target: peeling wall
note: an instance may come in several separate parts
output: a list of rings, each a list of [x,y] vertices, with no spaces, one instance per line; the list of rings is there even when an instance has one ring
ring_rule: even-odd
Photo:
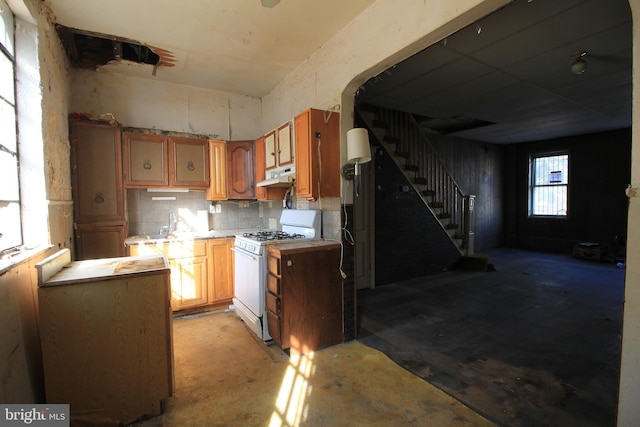
[[[67,60],[48,16],[48,12],[39,0],[8,0],[13,10],[18,15],[16,32],[17,68],[18,83],[19,139],[21,153],[29,152],[21,166],[22,191],[24,204],[25,243],[34,245],[48,242],[65,241],[73,235],[68,133],[67,114],[69,87]],[[44,402],[44,384],[38,326],[37,285],[35,263],[53,252],[55,248],[44,252],[12,268],[0,276],[0,344],[0,403],[27,403]]]
[[[73,70],[72,83],[73,91],[70,111],[94,115],[112,113],[118,121],[125,126],[156,129],[206,135],[216,139],[233,140],[254,139],[261,135],[261,100],[257,98],[217,91],[203,89],[146,78],[130,77],[115,73],[102,71]]]

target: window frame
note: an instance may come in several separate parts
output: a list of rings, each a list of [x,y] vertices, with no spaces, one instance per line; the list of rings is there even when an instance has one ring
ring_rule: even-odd
[[[528,218],[535,218],[556,219],[561,220],[569,218],[570,214],[570,199],[569,195],[570,183],[570,170],[571,156],[569,150],[559,150],[555,151],[534,153],[529,154],[528,159],[527,194],[527,214]],[[566,200],[565,214],[534,214],[534,190],[542,187],[564,187]],[[545,184],[535,184],[536,179],[535,172],[535,164],[536,160],[546,158],[559,157],[562,156],[567,156],[567,163],[565,175],[565,179],[566,183],[561,183],[553,184],[549,183]]]
[[[0,254],[12,253],[20,248],[24,243],[22,210],[23,212],[20,176],[20,149],[18,131],[17,83],[16,79],[17,67],[17,61],[15,39],[16,18],[12,11],[8,6],[4,0],[0,2],[4,7],[2,12],[11,14],[11,28],[5,27],[5,31],[0,42],[0,54],[10,62],[12,70],[12,100],[0,95],[0,101],[9,110],[13,110],[13,120],[15,128],[14,133],[15,140],[13,143],[14,150],[3,145],[0,148],[4,154],[15,157],[15,174],[17,187],[15,189],[16,198],[4,199],[0,200],[0,208],[5,209],[11,209],[11,205],[17,205],[17,225],[12,219],[11,224],[17,232],[8,237],[12,239],[8,242],[4,242],[0,241]],[[9,42],[11,46],[4,46],[5,41]],[[10,30],[11,34],[7,37]]]

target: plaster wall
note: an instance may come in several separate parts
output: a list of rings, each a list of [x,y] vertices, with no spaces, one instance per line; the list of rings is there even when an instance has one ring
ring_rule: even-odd
[[[65,54],[50,21],[47,8],[39,0],[9,0],[9,5],[16,15],[17,82],[19,121],[19,149],[21,153],[21,170],[24,235],[26,245],[35,247],[48,242],[64,244],[73,233],[67,120],[68,92],[68,67]],[[52,253],[57,247],[42,251],[0,275],[0,300],[3,306],[0,315],[0,403],[44,402],[44,389],[38,325],[37,285],[35,263]]]
[[[71,79],[73,90],[70,111],[92,115],[111,113],[123,126],[155,129],[204,135],[217,139],[230,140],[241,140],[254,139],[261,135],[261,100],[257,98],[165,82],[149,78],[128,77],[118,73],[100,71],[74,70]]]

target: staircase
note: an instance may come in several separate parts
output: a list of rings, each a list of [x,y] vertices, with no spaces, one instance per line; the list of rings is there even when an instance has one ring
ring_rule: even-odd
[[[473,245],[472,216],[475,196],[464,194],[431,145],[425,133],[411,114],[373,106],[359,105],[356,110],[369,130],[388,153],[429,210],[437,220],[451,241],[463,256],[473,255]]]

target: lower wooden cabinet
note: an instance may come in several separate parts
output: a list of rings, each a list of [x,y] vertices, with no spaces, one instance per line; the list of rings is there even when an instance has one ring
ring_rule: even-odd
[[[231,250],[234,244],[234,238],[228,238],[226,239],[215,239],[207,241],[207,252],[209,279],[209,294],[208,303],[213,304],[226,302],[230,302],[234,295],[234,252]]]
[[[344,341],[343,326],[343,313],[342,280],[340,273],[340,243],[318,240],[301,243],[288,243],[268,245],[267,262],[268,273],[266,302],[269,333],[276,343],[283,349],[289,349],[290,355],[302,354],[340,343]]]
[[[126,255],[126,249],[124,244],[126,232],[124,225],[106,225],[84,224],[75,224],[76,251],[76,256],[78,260],[83,260],[103,258],[121,257]]]
[[[180,258],[169,258],[169,264],[171,271],[171,294],[172,306],[176,310],[185,309],[207,304],[208,298],[207,283],[208,279],[207,260],[207,256],[190,256],[185,253],[186,257]]]
[[[233,238],[222,238],[220,239],[173,241],[167,242],[154,242],[129,246],[129,252],[130,256],[157,254],[163,254],[167,257],[171,273],[171,305],[173,311],[181,310],[216,304],[230,303],[234,295],[233,276]]]

